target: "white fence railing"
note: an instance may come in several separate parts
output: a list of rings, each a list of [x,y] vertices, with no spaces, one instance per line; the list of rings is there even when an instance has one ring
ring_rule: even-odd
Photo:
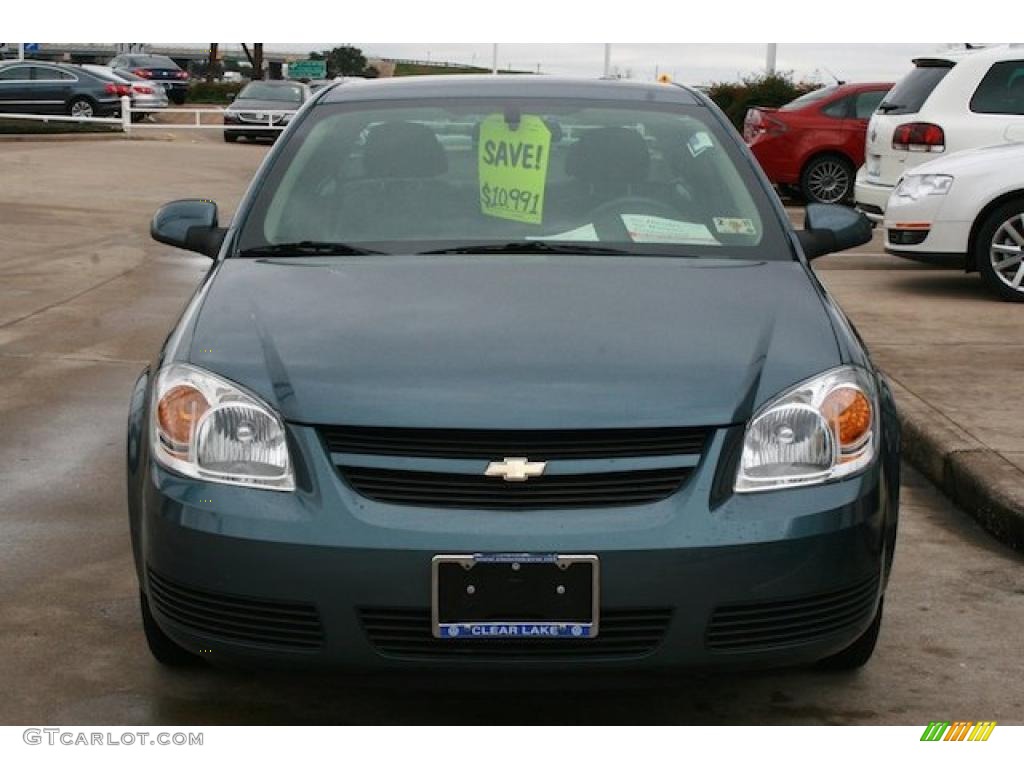
[[[287,125],[274,122],[279,116],[295,114],[295,110],[279,109],[236,110],[221,108],[160,108],[132,107],[130,97],[121,97],[120,117],[90,117],[21,113],[0,113],[0,120],[28,120],[46,123],[57,122],[119,126],[126,136],[137,130],[200,130],[242,131],[259,130],[282,131]],[[149,123],[132,121],[132,114],[194,114],[194,122],[180,123],[155,122]],[[236,124],[225,124],[223,120],[226,113],[253,115],[259,115],[258,121],[251,118]],[[203,122],[203,115],[215,117],[216,122]]]

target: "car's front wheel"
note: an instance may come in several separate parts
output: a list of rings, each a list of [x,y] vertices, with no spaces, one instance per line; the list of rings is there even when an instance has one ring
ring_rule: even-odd
[[[95,113],[95,109],[91,100],[86,97],[79,96],[72,99],[68,104],[67,108],[68,114],[72,117],[80,117],[89,118],[93,117]]]
[[[801,176],[800,186],[804,199],[808,202],[831,204],[842,203],[849,200],[853,191],[854,171],[853,165],[846,159],[837,155],[823,155],[813,159],[806,165]]]
[[[1024,199],[1016,199],[1003,204],[987,217],[979,230],[975,243],[975,259],[980,275],[988,287],[1007,301],[1024,302]]]
[[[844,650],[819,662],[821,668],[834,671],[852,671],[865,665],[872,656],[878,640],[883,612],[884,600],[880,600],[875,616],[871,624],[860,637]]]
[[[159,627],[152,613],[145,593],[140,591],[140,603],[144,632],[149,649],[154,658],[163,665],[173,667],[191,666],[200,662],[199,658],[176,643]]]
[[[230,131],[224,131],[224,141],[230,143],[236,142],[239,137],[237,133]]]

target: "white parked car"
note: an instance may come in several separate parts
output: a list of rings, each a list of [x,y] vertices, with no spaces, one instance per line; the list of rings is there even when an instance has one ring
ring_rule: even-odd
[[[969,271],[978,271],[988,286],[1005,299],[1024,302],[1024,144],[1004,144],[960,152],[924,163],[902,177],[888,201],[884,219],[886,251],[899,256],[963,267]]]
[[[1024,47],[1011,45],[951,52],[914,60],[915,67],[889,92],[868,124],[865,163],[857,174],[855,196],[857,207],[875,222],[882,221],[890,195],[901,176],[937,155],[1004,143],[1024,141]]]

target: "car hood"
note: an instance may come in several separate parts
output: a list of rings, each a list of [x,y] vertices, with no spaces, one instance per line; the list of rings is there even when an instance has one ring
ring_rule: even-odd
[[[560,428],[720,425],[744,422],[767,397],[840,362],[836,337],[814,283],[801,264],[673,258],[544,256],[370,256],[357,257],[224,260],[210,281],[186,349],[176,354],[258,392],[292,423],[423,427]]]
[[[241,99],[237,99],[228,106],[228,110],[233,111],[248,111],[261,110],[265,111],[276,110],[297,110],[300,105],[294,102],[275,100]]]
[[[985,175],[995,172],[1001,174],[1005,173],[1012,174],[1019,178],[1021,164],[1024,160],[1024,143],[1009,143],[963,150],[923,163],[913,168],[912,175],[920,175],[928,173],[958,175]]]

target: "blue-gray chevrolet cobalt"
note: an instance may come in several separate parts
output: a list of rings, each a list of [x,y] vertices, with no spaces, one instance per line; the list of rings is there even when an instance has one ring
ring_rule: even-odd
[[[157,660],[172,665],[200,658],[253,665],[316,666],[356,671],[664,671],[699,667],[810,664],[849,669],[865,664],[876,644],[897,529],[900,434],[889,389],[850,324],[808,266],[811,258],[867,242],[871,228],[859,214],[841,207],[808,205],[804,227],[797,231],[737,134],[703,94],[675,85],[511,77],[406,78],[341,84],[322,90],[300,110],[260,168],[230,225],[220,227],[214,202],[185,199],[160,208],[151,225],[157,241],[206,254],[213,264],[161,350],[135,386],[128,428],[128,502],[146,638]]]

